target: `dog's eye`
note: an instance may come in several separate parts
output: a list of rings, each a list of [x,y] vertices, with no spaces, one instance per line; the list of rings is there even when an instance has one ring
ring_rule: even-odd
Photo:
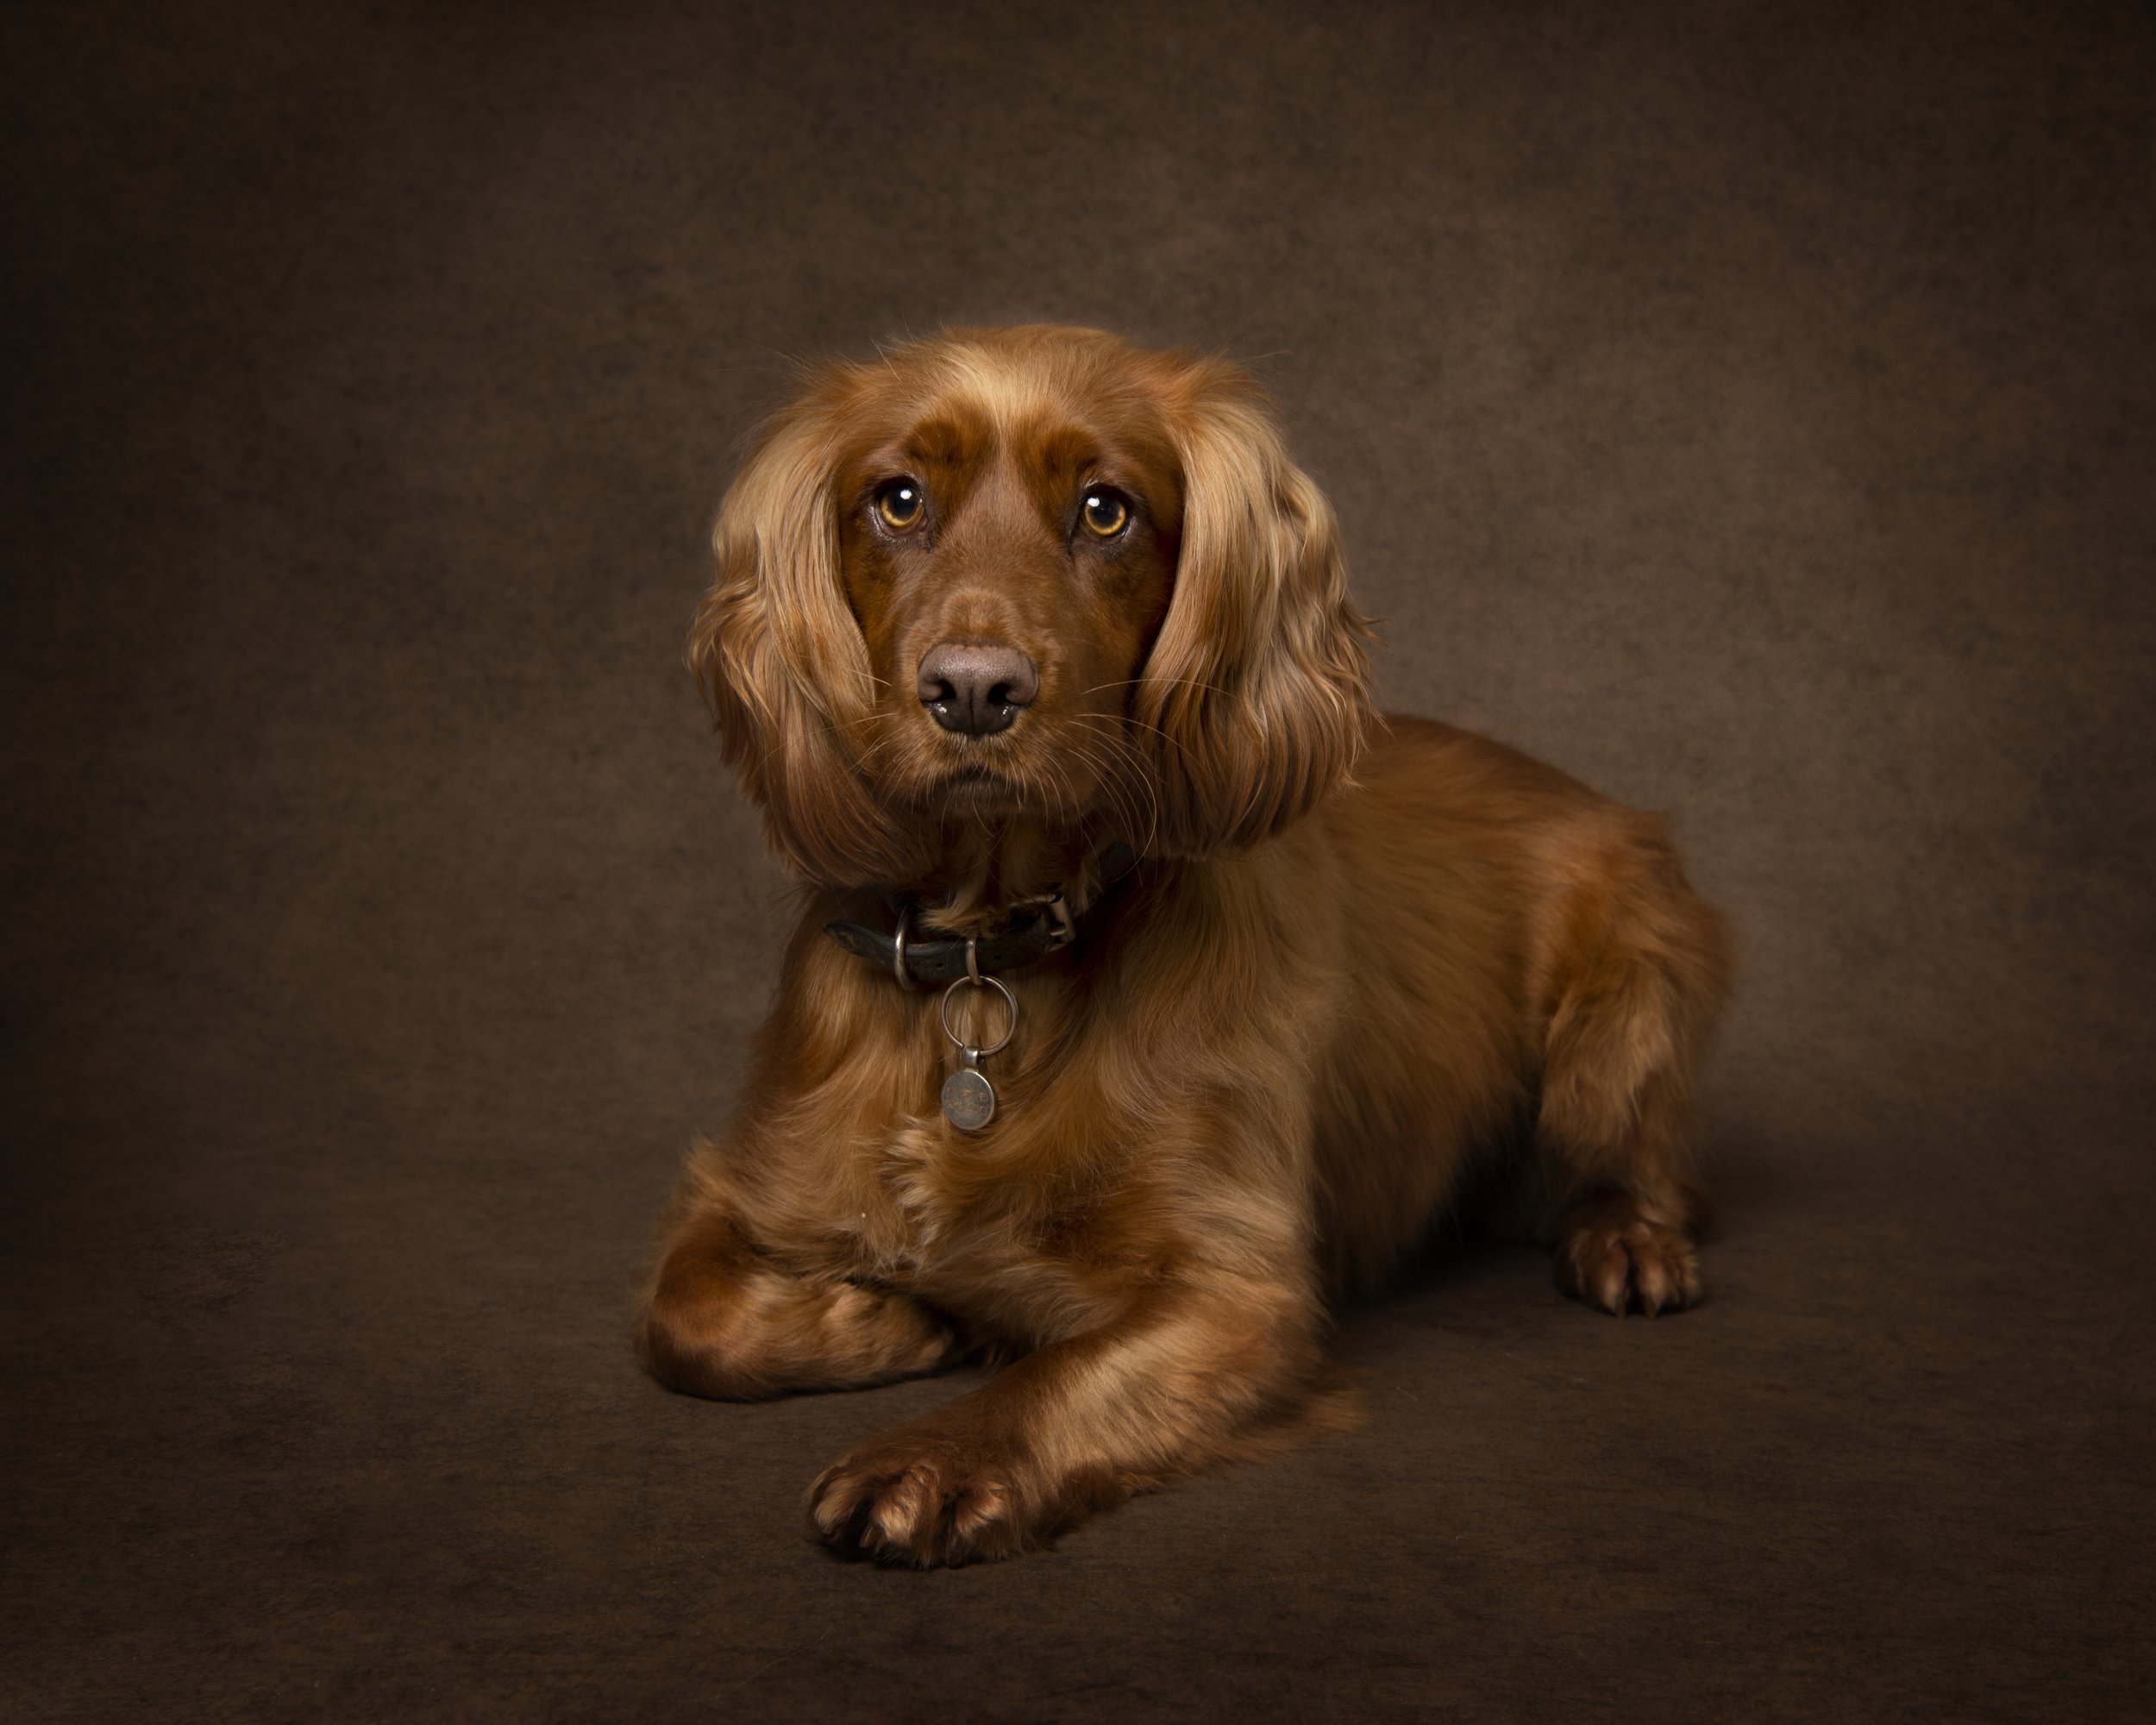
[[[912,480],[902,480],[887,486],[878,492],[875,501],[878,514],[885,525],[895,530],[905,530],[918,524],[923,512],[924,499],[920,487]]]
[[[1100,538],[1111,538],[1123,530],[1129,520],[1129,511],[1123,499],[1112,491],[1095,490],[1087,494],[1082,509],[1082,518],[1088,530]]]

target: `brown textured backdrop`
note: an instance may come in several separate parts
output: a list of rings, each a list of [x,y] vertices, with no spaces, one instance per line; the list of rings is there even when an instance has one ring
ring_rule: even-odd
[[[2133,1716],[2154,1683],[2151,1214],[2156,577],[2156,30],[2129,8],[1645,6],[570,8],[8,8],[4,70],[4,1098],[0,1712],[11,1718],[2085,1719]],[[1633,802],[1676,809],[1697,881],[1733,915],[1746,974],[1708,1099],[1725,1211],[1703,1310],[1617,1325],[1559,1301],[1534,1253],[1454,1250],[1342,1327],[1372,1408],[1363,1431],[1140,1502],[1015,1565],[921,1578],[834,1564],[801,1540],[798,1494],[824,1458],[948,1383],[743,1408],[668,1397],[637,1376],[624,1340],[633,1272],[680,1151],[724,1111],[787,906],[678,663],[707,525],[740,437],[799,356],[956,321],[1076,320],[1257,360],[1344,522],[1362,599],[1386,619],[1382,695],[1504,736]]]

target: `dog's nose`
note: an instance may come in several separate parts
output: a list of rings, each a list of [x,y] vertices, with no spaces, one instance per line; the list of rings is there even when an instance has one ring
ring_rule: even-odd
[[[932,647],[919,663],[916,693],[938,724],[947,730],[979,737],[1008,728],[1037,693],[1037,670],[1028,656],[1012,646],[993,643],[946,641]]]

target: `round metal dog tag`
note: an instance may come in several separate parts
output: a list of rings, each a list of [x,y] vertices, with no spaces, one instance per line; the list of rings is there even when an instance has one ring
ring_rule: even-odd
[[[992,1119],[995,1106],[995,1093],[990,1082],[983,1073],[968,1068],[950,1074],[941,1088],[941,1107],[948,1120],[958,1129],[970,1132],[981,1131]]]

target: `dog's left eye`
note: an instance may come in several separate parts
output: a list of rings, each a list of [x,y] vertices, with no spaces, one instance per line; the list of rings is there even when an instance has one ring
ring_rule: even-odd
[[[924,499],[919,486],[909,480],[902,480],[887,486],[879,492],[876,498],[877,512],[885,524],[893,530],[904,530],[914,525],[920,519]]]
[[[1082,508],[1082,518],[1088,530],[1100,538],[1112,537],[1123,530],[1129,519],[1129,510],[1123,499],[1115,492],[1103,489],[1093,491],[1087,495]]]

